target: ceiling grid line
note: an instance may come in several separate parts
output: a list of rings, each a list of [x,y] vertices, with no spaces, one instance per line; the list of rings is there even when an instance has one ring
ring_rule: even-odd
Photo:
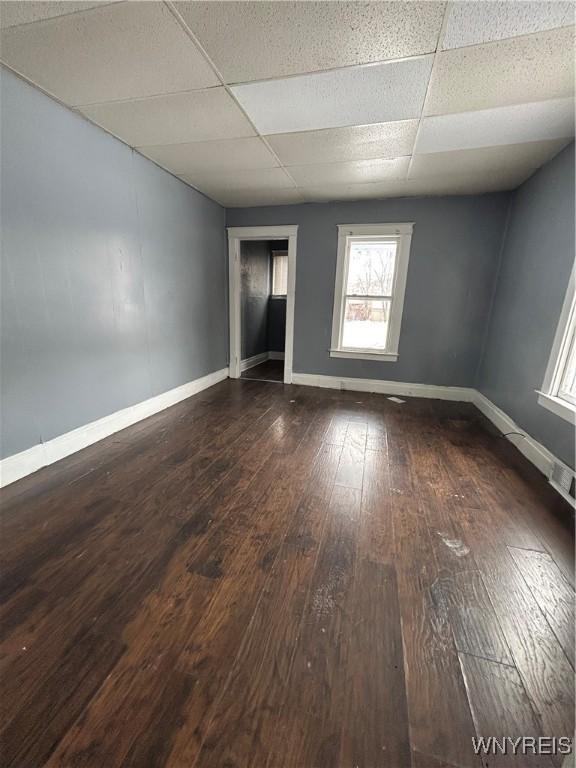
[[[426,106],[429,95],[434,73],[435,67],[437,63],[439,53],[444,37],[448,20],[450,9],[452,2],[448,0],[445,5],[443,17],[437,40],[436,48],[424,99],[418,123],[414,140],[413,151],[411,155],[405,179],[409,180],[415,153],[415,152],[425,113]]]
[[[214,71],[223,86],[250,123],[260,139],[267,147],[278,163],[278,167],[282,168],[291,184],[293,188],[297,190],[298,188],[296,183],[285,169],[280,159],[264,137],[260,133],[250,117],[236,98],[229,85],[225,82],[223,77],[218,68],[215,64],[194,33],[179,13],[171,0],[163,0],[175,17],[181,24],[191,40],[206,59]]]
[[[423,0],[272,2],[239,2],[170,0],[146,2],[0,0],[1,60],[17,75],[212,199],[228,206],[285,204],[306,201],[371,199],[419,195],[474,194],[515,188],[568,143],[574,134],[574,3],[569,0],[435,2]]]

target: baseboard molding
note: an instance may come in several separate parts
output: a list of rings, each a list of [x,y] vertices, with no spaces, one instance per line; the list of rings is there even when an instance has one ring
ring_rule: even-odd
[[[8,485],[38,470],[72,454],[204,390],[226,379],[230,373],[228,367],[217,371],[95,421],[0,461],[0,488]],[[307,386],[410,397],[417,397],[473,403],[520,452],[550,480],[554,464],[564,464],[540,443],[529,435],[503,411],[479,391],[472,388],[430,385],[390,381],[336,377],[312,374],[294,373],[292,383]],[[242,366],[256,358],[262,358],[241,370],[268,360],[270,353],[264,353],[242,362]],[[521,432],[524,437],[508,433]]]
[[[375,393],[400,396],[429,398],[456,401],[469,402],[473,401],[475,391],[471,388],[430,385],[415,383],[354,378],[346,378],[322,375],[299,373],[293,373],[293,383],[302,385],[334,389]]]
[[[241,361],[240,366],[241,372],[243,372],[262,363],[267,361],[269,358],[269,352],[265,352],[245,359]]]
[[[0,488],[10,484],[36,471],[78,451],[202,391],[228,378],[229,368],[224,368],[161,394],[78,428],[0,461]]]
[[[473,403],[494,425],[501,433],[506,435],[508,440],[534,465],[549,479],[555,463],[564,464],[546,448],[532,437],[510,417],[483,394],[475,389]],[[509,433],[522,433],[523,436]]]
[[[401,382],[337,377],[313,374],[293,373],[293,383],[308,386],[410,397],[419,397],[464,402],[472,402],[516,448],[550,481],[554,464],[566,465],[518,425],[503,411],[479,391],[473,388],[416,384]],[[566,499],[566,495],[559,488],[552,483],[552,487]],[[524,436],[509,433],[520,433]]]
[[[285,360],[285,353],[276,351],[268,351],[240,361],[241,362],[240,367],[242,372],[269,360]]]

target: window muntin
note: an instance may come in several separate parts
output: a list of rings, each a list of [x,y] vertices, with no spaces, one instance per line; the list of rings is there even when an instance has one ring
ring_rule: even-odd
[[[272,251],[272,294],[275,296],[287,296],[288,263],[288,255],[286,251]]]
[[[412,224],[396,225],[339,225],[338,259],[334,308],[331,356],[376,357],[386,359],[396,359],[397,354]]]

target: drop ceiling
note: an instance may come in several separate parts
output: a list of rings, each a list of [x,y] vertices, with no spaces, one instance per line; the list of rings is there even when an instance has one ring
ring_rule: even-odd
[[[126,2],[44,2],[15,0],[0,3],[0,60],[11,69],[213,199],[227,206],[278,205],[300,202],[365,199],[412,195],[469,194],[515,188],[566,145],[574,134],[574,3],[520,0],[351,2]]]

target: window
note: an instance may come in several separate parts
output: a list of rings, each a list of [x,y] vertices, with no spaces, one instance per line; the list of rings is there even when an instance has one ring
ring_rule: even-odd
[[[272,251],[272,295],[277,296],[287,296],[288,259],[288,255],[287,251]]]
[[[575,273],[573,270],[565,298],[542,388],[538,395],[538,400],[540,404],[562,417],[574,423],[576,412],[576,306]]]
[[[397,360],[400,330],[411,237],[413,225],[408,223],[388,225],[339,225],[338,253],[332,335],[331,356],[389,360]]]

